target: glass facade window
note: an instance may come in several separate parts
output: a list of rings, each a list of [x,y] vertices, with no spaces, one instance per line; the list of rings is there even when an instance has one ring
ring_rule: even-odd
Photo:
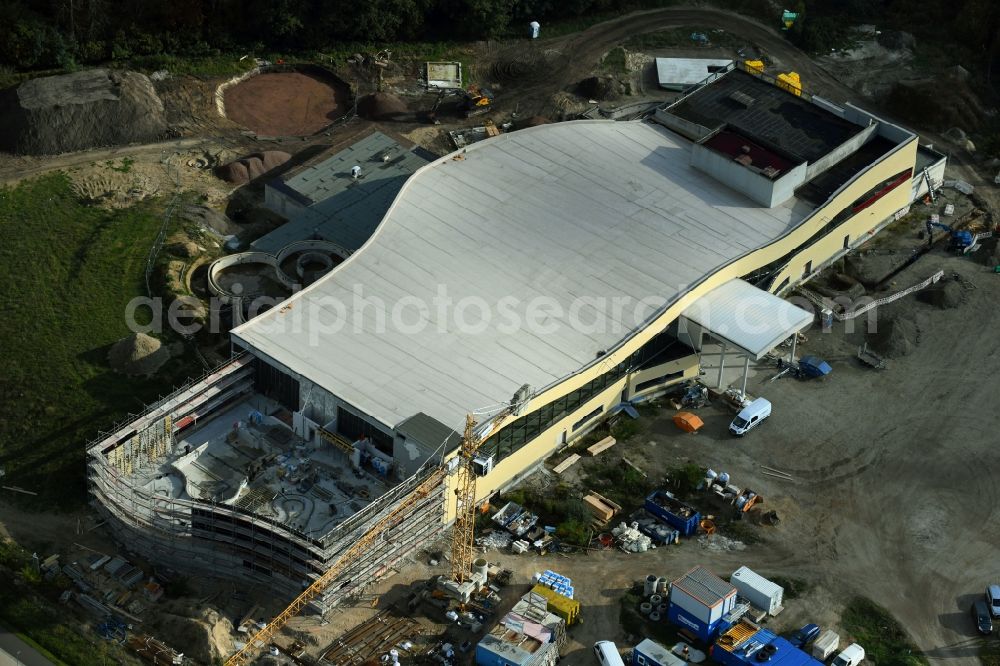
[[[581,387],[557,399],[510,423],[483,443],[480,450],[486,455],[493,455],[495,460],[499,461],[514,453],[559,421],[570,415],[591,399],[629,373],[641,367],[663,363],[679,359],[694,352],[665,331],[654,337],[625,361],[620,363]]]

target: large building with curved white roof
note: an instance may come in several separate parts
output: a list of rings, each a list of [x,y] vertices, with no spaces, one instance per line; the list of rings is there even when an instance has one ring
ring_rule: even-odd
[[[126,539],[141,533],[154,546],[169,535],[212,566],[234,565],[235,575],[294,586],[299,578],[313,577],[434,465],[454,454],[466,414],[474,414],[484,441],[477,464],[480,499],[500,490],[610,415],[703,373],[702,353],[713,344],[744,369],[813,321],[813,315],[780,296],[873,236],[943,175],[944,158],[919,144],[917,135],[854,107],[782,90],[752,73],[733,68],[658,110],[648,121],[568,121],[497,136],[427,163],[408,158],[409,178],[389,178],[385,137],[376,137],[379,151],[339,153],[321,178],[324,192],[342,192],[354,212],[366,207],[365,178],[372,178],[372,208],[357,226],[329,197],[311,239],[337,242],[349,236],[361,246],[323,278],[271,308],[232,330],[233,349],[241,354],[231,365],[161,402],[151,413],[94,443],[89,452],[96,498]],[[415,509],[394,550],[377,553],[329,594],[340,595],[436,533],[452,511],[437,496]],[[274,236],[288,243],[301,224]],[[319,187],[311,171],[298,179]],[[152,500],[163,488],[177,496]],[[157,558],[171,555],[150,545]]]

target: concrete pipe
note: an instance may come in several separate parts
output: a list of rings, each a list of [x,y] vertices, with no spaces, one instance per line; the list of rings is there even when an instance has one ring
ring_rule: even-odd
[[[640,610],[643,615],[648,615],[652,612],[653,606],[648,602],[642,602],[640,605]]]
[[[659,612],[655,612],[650,613],[649,617],[650,621],[656,622],[660,620],[661,616]]]
[[[658,594],[654,594],[650,596],[649,601],[653,606],[657,606],[663,602],[662,596]]]
[[[644,596],[648,597],[658,592],[656,588],[658,579],[657,576],[650,574],[645,578],[644,591]]]

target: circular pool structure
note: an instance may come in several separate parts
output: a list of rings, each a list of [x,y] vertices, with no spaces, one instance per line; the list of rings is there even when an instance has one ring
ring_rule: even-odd
[[[325,69],[314,66],[298,66],[267,69],[234,84],[222,87],[224,115],[233,121],[262,136],[306,136],[315,134],[346,114],[351,107],[351,95],[349,86]]]

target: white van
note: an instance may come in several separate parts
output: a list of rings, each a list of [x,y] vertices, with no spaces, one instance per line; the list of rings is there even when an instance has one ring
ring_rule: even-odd
[[[858,643],[853,643],[843,650],[832,662],[832,666],[857,666],[865,659],[865,650]]]
[[[599,641],[594,644],[593,649],[598,662],[603,666],[624,666],[624,663],[618,651],[616,644],[610,641]]]
[[[734,419],[729,427],[730,432],[737,436],[742,436],[750,430],[758,425],[771,414],[771,403],[766,399],[761,397],[754,400],[742,409]]]

